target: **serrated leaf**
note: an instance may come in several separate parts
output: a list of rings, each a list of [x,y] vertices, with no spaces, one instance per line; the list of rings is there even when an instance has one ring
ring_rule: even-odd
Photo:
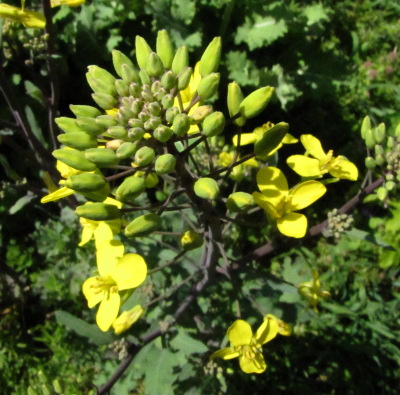
[[[229,51],[226,56],[226,61],[229,73],[229,79],[236,81],[240,86],[258,86],[260,82],[260,73],[258,69],[252,61],[248,59],[246,52],[236,51]]]
[[[239,44],[243,42],[247,44],[250,50],[253,50],[270,44],[286,34],[288,30],[286,23],[283,19],[278,21],[271,16],[262,16],[255,14],[254,18],[246,17],[244,24],[238,28],[235,38],[235,44]]]
[[[355,228],[353,228],[345,234],[353,238],[366,241],[386,249],[392,250],[396,250],[391,245],[369,233]]]
[[[89,324],[81,319],[61,310],[54,312],[58,323],[77,333],[79,335],[88,338],[88,340],[98,345],[108,344],[115,340],[115,337],[109,332],[103,332],[95,325]]]
[[[178,328],[178,333],[175,337],[170,343],[172,347],[180,352],[187,354],[204,353],[208,351],[208,347],[202,342],[190,336],[182,327]]]
[[[320,23],[323,21],[325,21],[329,20],[328,14],[326,9],[324,8],[322,4],[318,3],[318,4],[311,5],[304,8],[303,13],[304,15],[307,19],[307,25],[309,26],[313,24]]]

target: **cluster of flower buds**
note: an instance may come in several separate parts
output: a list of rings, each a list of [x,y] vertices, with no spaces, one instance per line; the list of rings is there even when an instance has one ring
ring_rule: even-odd
[[[326,235],[329,236],[336,238],[334,239],[339,239],[341,235],[345,234],[352,228],[354,220],[354,216],[345,214],[340,214],[337,209],[334,209],[328,213],[328,227],[326,231]]]
[[[366,145],[369,150],[369,155],[365,160],[366,167],[370,170],[378,170],[385,176],[385,181],[383,185],[376,190],[377,197],[382,201],[387,201],[389,193],[397,190],[400,179],[400,124],[398,124],[393,135],[388,134],[384,123],[379,124],[376,128],[371,126],[370,118],[368,116],[364,118],[361,129],[361,135],[364,140]]]

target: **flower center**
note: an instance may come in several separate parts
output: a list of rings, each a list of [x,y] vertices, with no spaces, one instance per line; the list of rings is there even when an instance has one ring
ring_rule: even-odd
[[[118,292],[118,288],[116,283],[114,279],[110,276],[97,276],[96,278],[96,282],[94,282],[91,286],[95,294],[101,293],[103,292],[107,293],[112,292]]]

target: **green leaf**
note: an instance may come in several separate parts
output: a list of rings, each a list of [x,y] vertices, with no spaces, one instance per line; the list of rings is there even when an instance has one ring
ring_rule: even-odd
[[[303,13],[304,15],[307,19],[307,25],[309,26],[315,24],[320,24],[321,22],[329,20],[328,13],[326,9],[324,8],[322,4],[318,3],[318,4],[311,5],[304,8]]]
[[[355,228],[353,228],[345,234],[353,238],[366,241],[386,249],[395,250],[391,245],[369,233]]]
[[[36,195],[35,195],[30,192],[28,192],[28,194],[22,197],[16,201],[13,206],[11,206],[9,210],[9,214],[12,215],[18,212],[19,211],[33,199],[36,198]]]
[[[26,93],[31,97],[39,102],[39,103],[44,104],[44,101],[42,91],[35,85],[30,81],[29,80],[25,80],[24,85],[25,85]]]
[[[1,153],[0,155],[0,163],[2,166],[7,176],[8,177],[14,181],[16,181],[21,178],[19,176],[14,170],[13,170],[5,156],[4,157]]]
[[[173,348],[177,350],[186,354],[203,353],[208,352],[208,347],[202,342],[191,337],[182,327],[178,328],[178,333],[175,337],[170,343]]]
[[[98,345],[108,344],[114,341],[115,337],[109,332],[103,332],[95,325],[89,324],[81,319],[61,310],[54,312],[58,323],[65,326],[68,329],[72,330],[81,336],[88,338],[88,340]]]
[[[35,115],[32,109],[28,106],[26,106],[25,109],[25,113],[29,124],[31,128],[33,133],[42,144],[47,148],[48,144],[45,139],[43,135],[41,127],[40,127]]]

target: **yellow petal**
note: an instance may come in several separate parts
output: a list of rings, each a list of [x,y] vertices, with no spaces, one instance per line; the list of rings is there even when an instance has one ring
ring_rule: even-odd
[[[326,160],[327,156],[322,147],[320,142],[317,138],[310,134],[305,134],[307,135],[301,135],[300,139],[303,145],[308,152],[313,156],[319,160],[324,161]]]
[[[111,276],[115,281],[120,291],[137,287],[144,281],[147,275],[147,266],[145,261],[141,255],[130,253],[125,255],[120,259],[115,267],[111,272]]]
[[[239,356],[239,352],[236,351],[230,347],[222,349],[221,349],[213,353],[210,357],[210,359],[221,358],[225,360],[227,360],[235,358]]]
[[[120,297],[118,291],[116,287],[112,287],[109,292],[105,292],[96,315],[96,321],[99,328],[103,331],[107,331],[111,326],[114,321],[118,315],[120,304]]]
[[[83,283],[82,288],[83,293],[86,298],[88,302],[88,307],[91,308],[100,303],[103,298],[104,292],[98,290],[100,289],[95,286],[98,284],[98,277],[90,277]]]
[[[261,325],[258,329],[255,336],[258,343],[262,345],[266,343],[275,338],[278,333],[279,329],[279,326],[277,321],[269,318],[270,317],[266,317]]]
[[[62,187],[54,192],[49,194],[45,196],[41,199],[41,203],[47,203],[52,201],[56,201],[60,199],[71,195],[75,193],[75,191],[71,189],[64,187]]]
[[[248,373],[261,373],[265,371],[267,367],[263,356],[261,352],[256,352],[255,357],[250,359],[250,358],[245,357],[245,355],[241,355],[239,358],[239,363],[241,368],[243,372]]]
[[[342,179],[347,179],[352,181],[356,181],[358,178],[358,170],[354,163],[351,162],[341,156],[339,156],[336,160],[334,166],[330,167],[329,172],[332,176]]]
[[[243,165],[251,167],[255,167],[258,168],[259,166],[259,164],[255,158],[252,158],[248,160],[244,162],[243,161]]]
[[[292,334],[292,330],[289,324],[288,324],[282,320],[271,314],[267,314],[264,318],[265,319],[271,319],[276,321],[278,325],[278,333],[281,335],[285,336],[289,336]]]
[[[281,216],[278,212],[276,207],[272,204],[271,203],[269,198],[268,198],[264,195],[258,192],[253,192],[252,197],[253,195],[254,202],[258,205],[269,215],[273,218],[278,218]]]
[[[282,141],[282,143],[287,144],[293,144],[298,142],[298,139],[293,136],[289,133],[287,133],[284,137]]]
[[[117,264],[119,260],[123,255],[124,251],[124,245],[120,241],[114,240],[108,240],[97,246],[96,256],[98,269],[101,276],[105,276],[110,274]]]
[[[235,346],[249,345],[252,341],[253,335],[251,327],[246,321],[239,319],[234,322],[229,328],[227,332],[227,336],[232,345]]]
[[[119,201],[115,199],[108,197],[104,200],[104,202],[102,203],[114,205],[118,207],[120,209],[121,209],[123,204]]]
[[[304,237],[307,229],[307,218],[303,214],[295,213],[290,213],[277,220],[277,226],[279,231],[283,234],[289,237],[300,238]]]
[[[119,111],[119,109],[118,108],[114,108],[112,109],[106,110],[106,114],[109,115],[114,116],[112,117],[116,117]]]
[[[93,233],[94,235],[95,240],[96,244],[96,249],[105,242],[113,239],[114,235],[114,233],[111,227],[108,222],[112,222],[110,221],[95,221],[99,223],[98,224]]]
[[[257,140],[257,135],[254,133],[242,133],[240,136],[240,146],[242,146],[255,143]],[[239,140],[239,135],[234,135],[232,139],[232,142],[234,146],[238,146]]]
[[[224,151],[219,154],[219,163],[220,165],[225,167],[229,166],[233,163],[233,159],[234,157],[232,153],[229,153]]]
[[[83,172],[79,170],[77,170],[67,165],[62,162],[57,160],[56,164],[56,168],[63,178],[68,178],[69,176],[79,174]],[[67,147],[63,149],[71,149],[72,151],[72,148]]]
[[[84,0],[51,0],[51,8],[63,5],[67,5],[71,7],[76,7],[80,5],[86,1]]]
[[[318,159],[311,158],[303,155],[291,155],[287,160],[288,166],[298,174],[303,177],[317,177],[321,175],[320,163]]]
[[[257,174],[257,183],[260,190],[265,196],[269,198],[270,202],[275,206],[284,198],[288,195],[288,186],[286,178],[281,170],[275,167],[267,167],[259,170]]]
[[[116,335],[118,335],[127,330],[140,318],[144,311],[142,307],[143,306],[137,305],[131,309],[127,311],[122,312],[118,318],[114,321],[112,325]]]
[[[296,211],[306,207],[310,205],[317,200],[326,193],[326,188],[321,182],[310,180],[300,184],[295,187],[290,191],[291,203],[289,207],[290,211]]]
[[[0,17],[21,23],[26,27],[33,28],[44,28],[46,24],[44,15],[38,12],[33,11],[25,9],[18,8],[1,2],[0,7]]]
[[[84,226],[82,230],[81,239],[80,244],[79,242],[78,246],[82,246],[89,242],[91,239],[93,235],[93,230],[91,227],[85,226]]]

